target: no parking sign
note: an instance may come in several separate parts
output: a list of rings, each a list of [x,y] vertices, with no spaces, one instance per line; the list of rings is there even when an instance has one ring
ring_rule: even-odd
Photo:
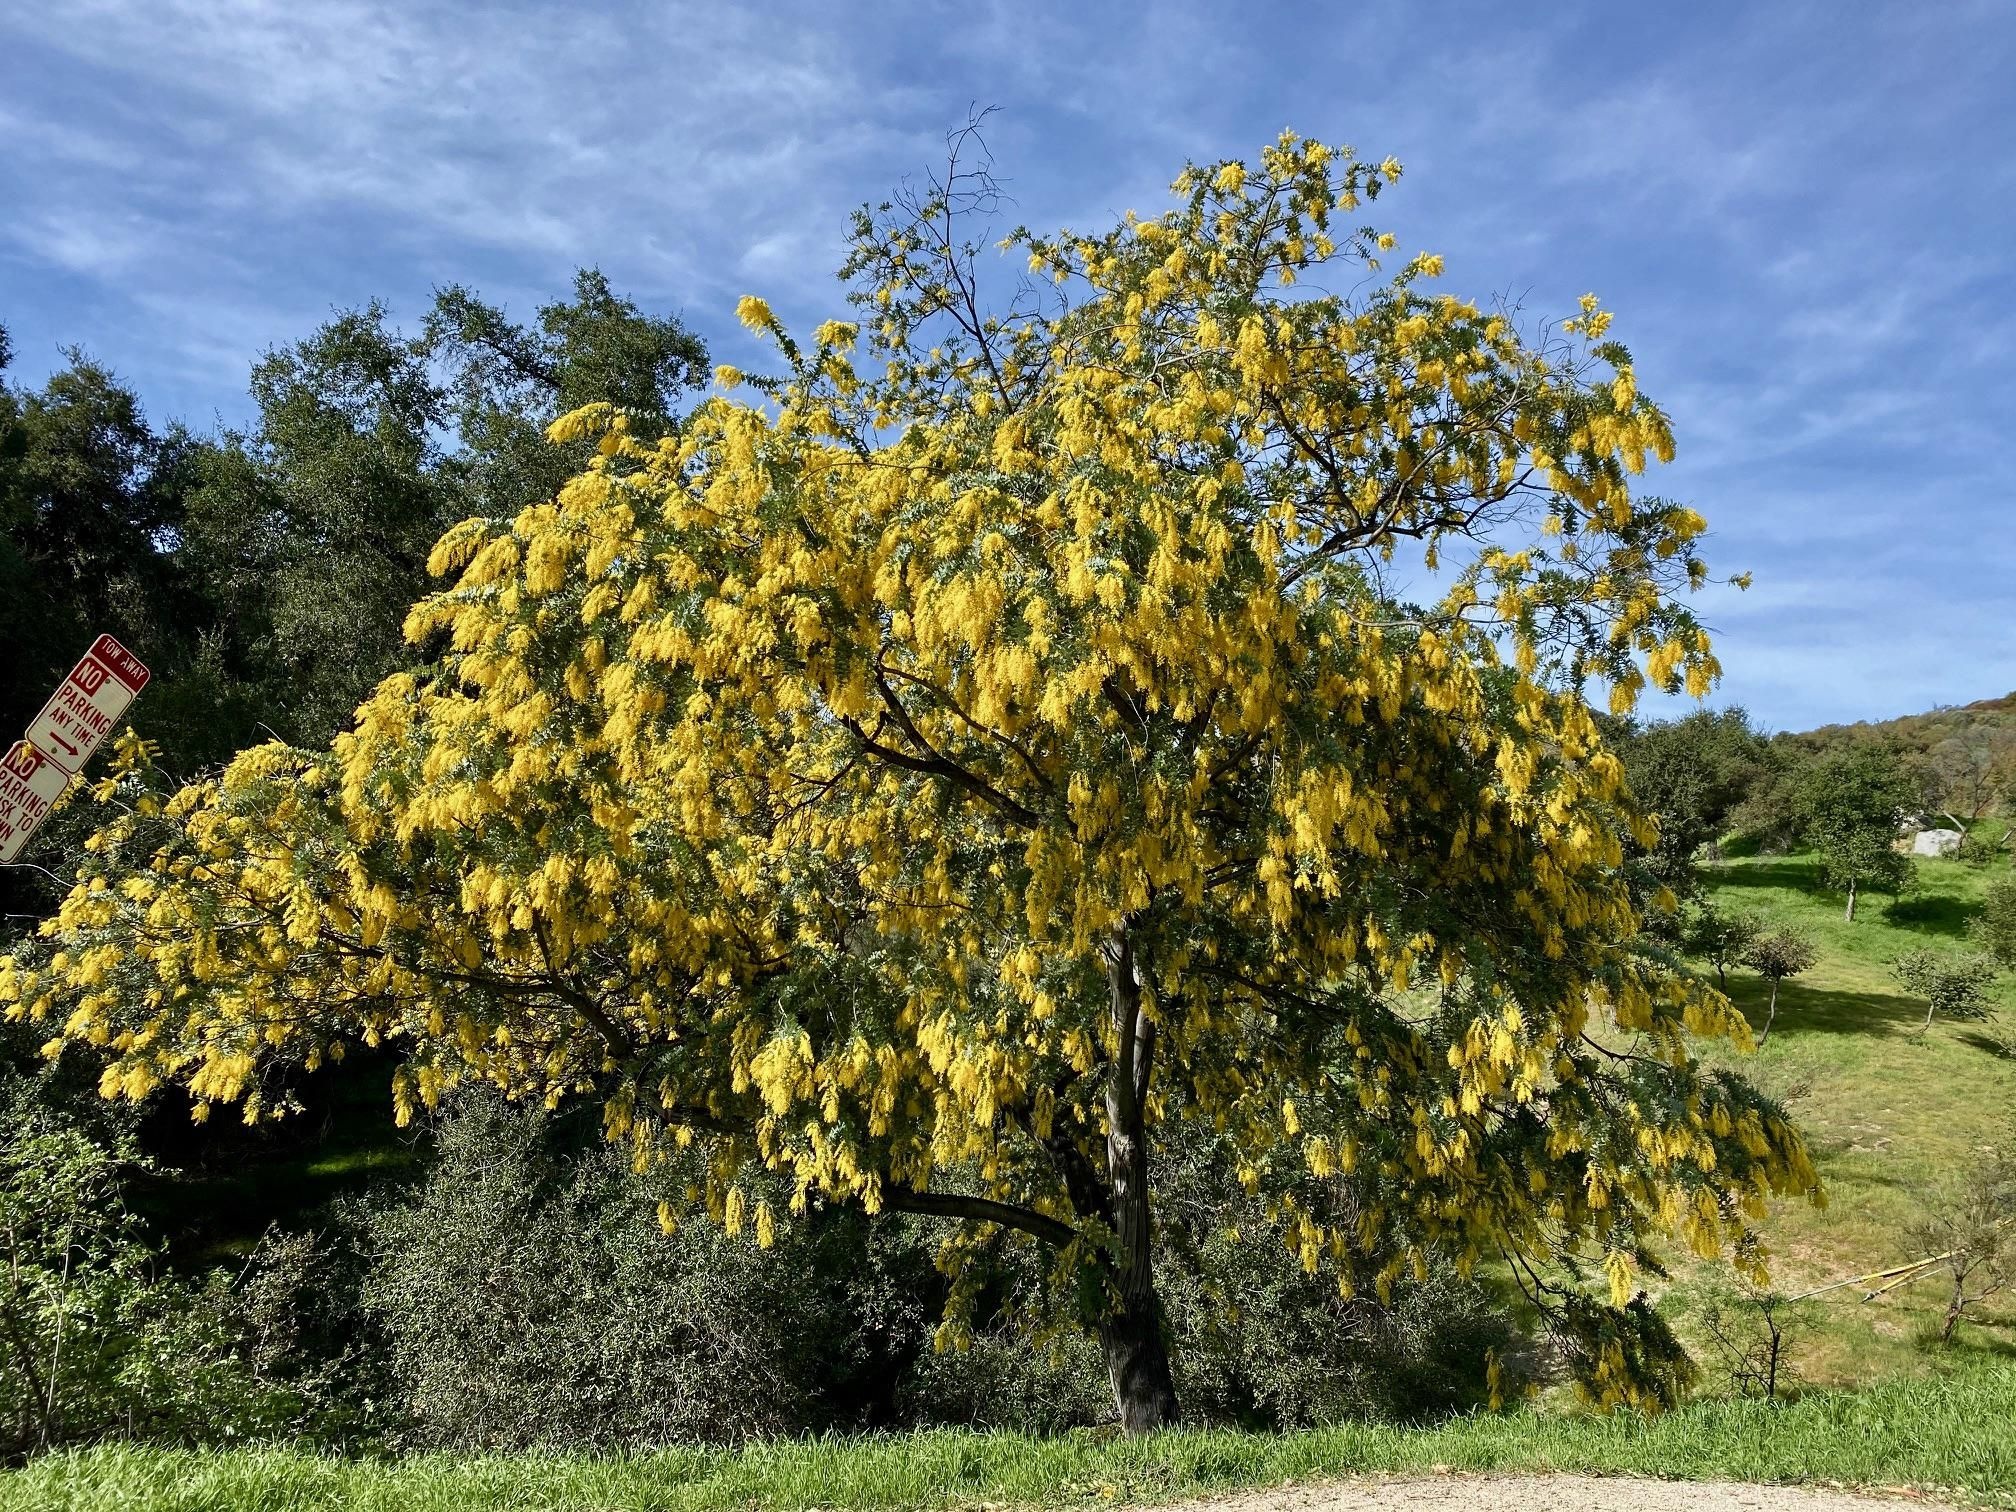
[[[24,740],[17,741],[0,760],[0,865],[12,862],[62,794],[74,774],[79,772],[151,677],[148,669],[110,634],[100,635],[33,721]]]

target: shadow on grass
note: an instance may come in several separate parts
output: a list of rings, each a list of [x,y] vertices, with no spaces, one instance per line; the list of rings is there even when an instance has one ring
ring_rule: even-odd
[[[1898,897],[1865,891],[1858,906],[1858,920],[1875,912],[1886,925],[1920,934],[1963,938],[1980,904],[1963,894],[1921,886]],[[1717,890],[1781,890],[1795,893],[1816,904],[1827,904],[1845,913],[1846,893],[1823,885],[1817,861],[1811,855],[1789,855],[1712,868],[1706,874]]]
[[[1785,856],[1758,860],[1750,860],[1741,865],[1711,867],[1708,874],[1718,887],[1745,888],[1779,888],[1804,892],[1816,892],[1818,887],[1817,863],[1809,856]]]
[[[1969,1030],[1956,1035],[1957,1040],[1971,1047],[1999,1059],[2016,1059],[2016,1035],[2009,1040],[2003,1040],[1978,1030]]]
[[[1917,932],[1964,938],[1970,920],[1978,910],[1977,905],[1966,899],[1948,894],[1919,893],[1893,901],[1884,910],[1885,922]]]
[[[1912,1343],[1921,1355],[1950,1368],[1964,1365],[1979,1360],[2001,1360],[2016,1359],[2016,1343],[1988,1331],[1999,1326],[1991,1317],[1977,1317],[1971,1309],[1962,1319],[1950,1341],[1941,1341],[1937,1322],[1928,1322],[1913,1333]]]
[[[1777,1017],[1771,1032],[1771,1044],[1812,1034],[1856,1034],[1888,1036],[1902,1039],[1915,1038],[1924,1021],[1924,1003],[1898,994],[1842,991],[1807,987],[1789,979],[1780,988]],[[1738,1007],[1743,1010],[1754,1031],[1761,1031],[1766,1017],[1763,988],[1754,982],[1733,984]]]

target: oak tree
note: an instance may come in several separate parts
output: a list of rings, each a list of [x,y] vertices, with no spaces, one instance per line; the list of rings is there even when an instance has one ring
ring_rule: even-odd
[[[1859,891],[1872,888],[1893,893],[1909,884],[1915,872],[1911,858],[1896,850],[1900,821],[1915,796],[1912,781],[1901,760],[1884,746],[1865,744],[1818,757],[1798,779],[1795,801],[1802,839],[1818,854],[1825,883],[1846,893],[1845,918],[1853,923]]]

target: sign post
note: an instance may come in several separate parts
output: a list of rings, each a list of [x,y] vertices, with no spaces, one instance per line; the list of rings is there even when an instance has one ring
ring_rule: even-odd
[[[149,671],[111,635],[101,635],[57,690],[27,730],[27,740],[70,775],[79,772],[149,679]]]
[[[101,634],[29,726],[26,739],[16,742],[0,760],[0,866],[12,862],[62,794],[150,679],[149,670],[112,636]]]
[[[70,775],[43,756],[37,748],[25,741],[17,741],[0,760],[0,865],[13,861],[70,782]]]

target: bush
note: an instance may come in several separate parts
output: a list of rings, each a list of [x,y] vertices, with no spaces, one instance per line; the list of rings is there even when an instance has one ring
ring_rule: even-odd
[[[238,1356],[231,1294],[220,1276],[200,1288],[162,1274],[122,1199],[122,1177],[138,1163],[129,1146],[108,1147],[54,1115],[17,1081],[0,1098],[6,1133],[0,1148],[0,1451],[12,1458],[59,1445],[119,1437],[195,1444],[276,1433],[294,1424],[301,1404],[292,1395],[261,1382]]]
[[[1902,956],[1893,964],[1893,974],[1906,989],[1927,1000],[1927,1013],[1920,1031],[1928,1030],[1935,1016],[1953,1020],[1981,1020],[1993,1013],[1988,993],[1997,973],[1994,960],[1984,956],[1941,952],[1929,949],[1917,949]]]
[[[639,1176],[587,1126],[517,1109],[488,1096],[465,1096],[442,1122],[436,1164],[412,1195],[369,1212],[353,1240],[375,1256],[358,1294],[364,1326],[380,1335],[398,1439],[418,1448],[610,1450],[835,1430],[950,1425],[1051,1432],[1109,1420],[1113,1401],[1096,1346],[1080,1333],[1038,1334],[1027,1325],[1039,1272],[1028,1248],[998,1241],[980,1271],[970,1337],[939,1353],[931,1343],[948,1293],[931,1260],[943,1229],[917,1219],[826,1210],[780,1226],[771,1249],[697,1221],[664,1234],[653,1209],[687,1180],[677,1169]],[[1159,1269],[1191,1419],[1288,1426],[1356,1417],[1415,1419],[1483,1401],[1487,1354],[1511,1340],[1510,1324],[1480,1286],[1441,1276],[1401,1282],[1388,1305],[1308,1275],[1265,1221],[1265,1196],[1246,1197],[1208,1144],[1180,1145],[1157,1171],[1175,1221],[1160,1236]]]
[[[903,1247],[868,1244],[866,1219],[838,1214],[783,1227],[772,1249],[697,1222],[666,1235],[653,1214],[678,1172],[636,1177],[622,1158],[575,1127],[483,1097],[466,1097],[442,1125],[437,1163],[411,1200],[381,1207],[366,1224],[376,1262],[361,1291],[364,1311],[386,1340],[387,1368],[412,1444],[490,1450],[534,1448],[609,1450],[679,1442],[717,1442],[872,1424],[878,1397],[893,1408],[893,1380],[929,1336],[930,1264]]]
[[[1985,894],[1981,914],[1973,921],[1972,930],[1977,945],[2003,968],[2016,968],[2016,876],[2003,876],[1990,883]]]
[[[1334,1269],[1312,1274],[1267,1216],[1272,1195],[1264,1185],[1248,1196],[1216,1142],[1194,1131],[1180,1131],[1158,1174],[1172,1221],[1161,1236],[1160,1279],[1174,1334],[1179,1390],[1193,1419],[1286,1430],[1350,1419],[1417,1421],[1483,1405],[1490,1395],[1487,1361],[1513,1353],[1515,1338],[1508,1316],[1479,1282],[1462,1280],[1445,1265],[1418,1276],[1400,1264],[1398,1237],[1387,1224],[1373,1252],[1330,1262],[1344,1265],[1353,1290],[1343,1295]],[[1354,1179],[1338,1175],[1323,1183],[1319,1222],[1347,1231],[1357,1230],[1363,1195]],[[1387,1301],[1379,1300],[1379,1273],[1392,1278]]]

